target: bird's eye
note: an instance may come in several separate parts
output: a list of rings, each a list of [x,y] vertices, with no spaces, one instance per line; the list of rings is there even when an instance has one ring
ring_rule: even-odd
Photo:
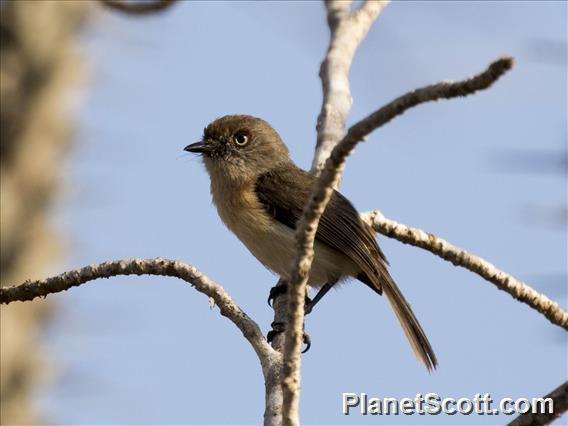
[[[247,144],[249,140],[248,136],[242,133],[237,133],[234,137],[234,141],[236,145],[241,146],[243,146]]]

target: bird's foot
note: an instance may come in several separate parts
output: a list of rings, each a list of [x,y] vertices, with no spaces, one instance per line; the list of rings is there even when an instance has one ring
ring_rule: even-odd
[[[270,289],[269,295],[267,301],[268,305],[272,307],[275,299],[279,296],[287,293],[288,289],[287,284],[279,283]],[[305,313],[306,315],[310,313],[315,303],[313,303],[312,299],[305,295]]]
[[[267,342],[272,343],[276,336],[281,333],[285,332],[285,324],[281,322],[272,322],[271,325],[272,329],[268,332],[267,337]],[[311,338],[307,333],[303,332],[303,342],[306,346],[302,351],[302,353],[306,353],[311,347]]]
[[[278,283],[278,284],[271,288],[269,294],[268,301],[268,305],[272,307],[275,299],[282,294],[288,293],[287,292],[287,284]]]
[[[284,323],[275,321],[271,323],[271,325],[272,329],[269,331],[266,338],[267,338],[268,343],[272,343],[275,337],[279,334],[284,332],[285,328],[285,327]]]

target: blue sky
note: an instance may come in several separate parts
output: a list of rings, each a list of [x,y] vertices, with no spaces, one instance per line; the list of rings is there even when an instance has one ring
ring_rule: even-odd
[[[222,285],[266,333],[273,318],[265,299],[275,280],[222,224],[210,200],[208,176],[197,158],[182,152],[184,146],[199,139],[205,124],[224,114],[245,113],[265,118],[280,132],[298,166],[309,168],[315,143],[315,121],[322,101],[318,69],[327,47],[328,35],[323,6],[318,2],[181,2],[163,15],[134,19],[103,11],[88,26],[80,49],[90,68],[74,149],[64,169],[68,187],[53,218],[67,240],[67,255],[62,270],[118,258],[161,256],[189,262]],[[515,57],[517,66],[491,89],[473,97],[419,106],[371,135],[349,159],[341,190],[361,212],[378,208],[389,218],[432,232],[484,258],[566,306],[566,228],[550,221],[548,214],[566,206],[566,177],[551,161],[534,170],[535,158],[566,156],[566,2],[395,2],[385,9],[357,53],[350,76],[354,106],[347,122],[351,124],[407,90],[442,80],[462,78],[482,70],[504,52]],[[567,379],[565,332],[475,275],[439,259],[427,252],[379,236],[396,282],[411,302],[438,355],[440,368],[431,375],[416,361],[387,302],[354,281],[327,296],[305,323],[314,344],[303,360],[301,417],[304,424],[503,424],[511,419],[502,417],[448,416],[376,418],[341,414],[341,392],[364,392],[377,397],[410,397],[434,391],[443,397],[472,397],[477,393],[490,393],[494,399],[541,396]],[[42,407],[53,424],[252,424],[261,422],[264,402],[262,373],[254,353],[232,324],[208,307],[208,299],[180,281],[157,277],[121,277],[92,283],[54,297],[61,309],[48,334],[47,347],[57,363],[58,378],[42,398]]]

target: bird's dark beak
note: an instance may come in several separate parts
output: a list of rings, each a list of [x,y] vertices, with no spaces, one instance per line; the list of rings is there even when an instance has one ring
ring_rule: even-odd
[[[184,152],[185,151],[193,153],[202,153],[207,152],[210,150],[209,148],[204,141],[200,141],[189,145],[184,148]]]

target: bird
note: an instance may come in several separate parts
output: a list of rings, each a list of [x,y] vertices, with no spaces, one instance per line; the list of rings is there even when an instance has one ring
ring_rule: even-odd
[[[284,280],[288,280],[295,253],[294,232],[309,198],[317,177],[297,166],[290,158],[287,147],[277,132],[264,120],[248,115],[226,115],[215,120],[204,128],[202,139],[185,147],[185,151],[200,155],[210,178],[210,188],[213,202],[222,221],[264,266],[278,275]],[[350,201],[335,189],[320,220],[314,243],[314,258],[307,286],[320,290],[306,309],[308,313],[334,285],[353,278],[365,284],[377,294],[386,296],[417,358],[431,371],[437,367],[438,361],[426,334],[408,303],[387,269],[388,261],[378,245],[372,228],[364,222]]]

